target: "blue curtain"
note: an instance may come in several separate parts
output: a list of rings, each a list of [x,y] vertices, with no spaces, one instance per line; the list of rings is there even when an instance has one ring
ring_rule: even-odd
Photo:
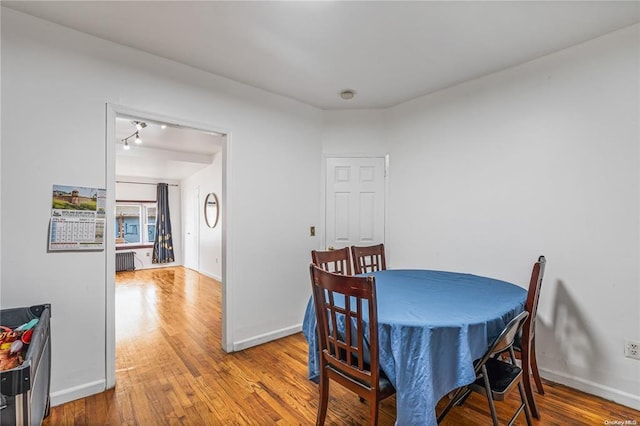
[[[174,256],[171,231],[171,227],[168,194],[168,184],[160,182],[157,186],[157,217],[156,232],[154,244],[152,263],[169,263],[174,262]]]

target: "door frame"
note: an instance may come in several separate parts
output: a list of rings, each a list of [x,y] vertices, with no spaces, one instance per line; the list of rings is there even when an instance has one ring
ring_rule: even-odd
[[[208,132],[216,132],[224,135],[222,143],[222,186],[221,209],[220,213],[224,219],[221,224],[222,242],[221,258],[222,264],[221,276],[222,300],[222,316],[221,347],[226,352],[233,352],[232,317],[229,313],[233,302],[233,266],[228,255],[230,236],[233,220],[229,212],[232,210],[232,201],[228,191],[231,186],[232,164],[231,157],[231,132],[227,129],[222,128],[210,123],[200,123],[189,120],[136,109],[121,105],[110,103],[105,103],[105,147],[106,157],[105,178],[107,195],[106,208],[105,236],[115,234],[113,229],[115,202],[115,153],[116,146],[115,123],[117,115],[126,115],[138,117],[152,121],[164,122]],[[115,365],[116,347],[115,324],[115,239],[105,237],[105,372],[105,384],[107,389],[115,387]]]
[[[389,225],[388,216],[389,208],[388,199],[389,191],[390,157],[389,153],[379,154],[372,153],[368,154],[331,154],[325,153],[322,155],[321,178],[321,225],[321,245],[320,250],[326,250],[327,245],[326,236],[326,216],[327,194],[327,160],[330,158],[380,158],[384,159],[384,194],[385,198],[384,203],[384,229],[385,253],[389,258],[389,252],[386,246],[389,239]]]

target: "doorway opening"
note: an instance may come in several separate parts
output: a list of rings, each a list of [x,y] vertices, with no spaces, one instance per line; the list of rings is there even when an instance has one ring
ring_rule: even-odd
[[[229,133],[209,124],[195,123],[107,104],[107,224],[106,235],[115,237],[106,239],[106,311],[107,315],[106,368],[107,389],[115,386],[116,329],[115,323],[116,301],[115,277],[116,269],[116,253],[132,253],[135,269],[150,269],[168,266],[182,266],[192,269],[221,283],[223,296],[222,305],[222,349],[227,348],[227,334],[225,325],[226,287],[225,261],[226,257],[226,214]],[[169,187],[169,204],[174,254],[173,263],[154,263],[153,242],[157,224],[156,189],[157,183],[167,183]],[[211,193],[216,194],[220,219],[214,228],[205,225],[205,198]]]

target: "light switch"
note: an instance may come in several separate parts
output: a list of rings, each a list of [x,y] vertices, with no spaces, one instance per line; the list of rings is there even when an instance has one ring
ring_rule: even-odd
[[[315,236],[315,226],[310,226],[310,236]]]

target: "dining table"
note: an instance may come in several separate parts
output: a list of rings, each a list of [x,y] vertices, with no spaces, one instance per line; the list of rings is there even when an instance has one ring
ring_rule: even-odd
[[[489,345],[500,333],[511,319],[524,310],[526,290],[520,286],[500,280],[466,273],[415,269],[388,269],[361,275],[375,277],[378,323],[379,365],[396,390],[396,425],[437,426],[436,407],[439,400],[450,392],[475,380],[474,361],[484,355]],[[319,375],[319,356],[315,307],[311,297],[307,305],[303,323],[303,332],[309,344],[308,361],[308,378],[317,382]],[[363,320],[368,321],[368,313]]]

